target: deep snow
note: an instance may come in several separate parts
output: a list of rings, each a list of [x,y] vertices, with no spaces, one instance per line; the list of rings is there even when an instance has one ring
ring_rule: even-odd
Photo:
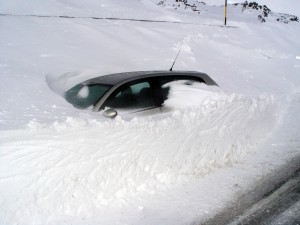
[[[13,14],[0,17],[1,30],[5,30],[0,37],[0,99],[0,224],[182,224],[202,221],[221,209],[232,199],[243,193],[256,182],[290,159],[299,155],[299,133],[291,118],[298,118],[300,82],[299,72],[300,62],[299,23],[282,24],[271,20],[261,25],[255,13],[244,13],[233,7],[229,25],[235,26],[230,28],[215,26],[223,23],[222,7],[212,7],[210,11],[197,15],[188,11],[165,8],[155,5],[156,1],[115,1],[42,1],[31,0],[29,4],[22,1],[1,1],[0,14]],[[180,84],[172,84],[169,100],[165,103],[171,112],[156,116],[130,119],[119,117],[114,120],[107,120],[97,113],[75,109],[62,98],[56,91],[68,88],[80,80],[105,74],[128,71],[169,69],[179,49],[181,53],[174,69],[203,71],[208,74],[219,84],[220,88],[195,85],[188,89]],[[33,14],[50,16],[111,17],[175,21],[184,23],[149,23],[133,21],[99,20],[88,18],[71,18],[20,16]],[[295,143],[291,148],[290,139]],[[286,126],[286,117],[290,122]]]

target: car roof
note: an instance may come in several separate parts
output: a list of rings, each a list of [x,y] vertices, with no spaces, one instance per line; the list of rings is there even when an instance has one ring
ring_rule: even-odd
[[[215,81],[210,78],[207,74],[199,72],[191,71],[137,71],[133,72],[128,72],[118,73],[101,76],[94,78],[88,80],[83,83],[88,84],[99,84],[99,83],[103,84],[112,85],[114,86],[119,84],[122,83],[145,78],[163,76],[192,76],[200,78],[208,85],[217,85]]]

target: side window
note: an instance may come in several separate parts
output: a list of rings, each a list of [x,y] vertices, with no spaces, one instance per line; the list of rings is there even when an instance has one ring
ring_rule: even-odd
[[[130,86],[131,89],[133,94],[138,95],[145,90],[149,89],[150,91],[150,84],[147,82],[144,82],[140,83],[134,84]]]
[[[146,81],[141,81],[139,82],[132,83],[130,84],[126,84],[117,89],[106,101],[103,106],[112,108],[117,109],[141,109],[151,107],[155,106],[154,105],[153,94],[151,89],[150,82]]]

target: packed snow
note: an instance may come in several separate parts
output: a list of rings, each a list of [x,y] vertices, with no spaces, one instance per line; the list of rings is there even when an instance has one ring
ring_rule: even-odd
[[[299,116],[300,106],[300,41],[300,23],[295,21],[285,24],[269,18],[264,24],[257,20],[257,12],[243,11],[238,7],[230,5],[228,27],[223,26],[223,7],[206,5],[204,10],[198,13],[188,10],[176,10],[172,7],[158,5],[159,1],[141,0],[120,1],[114,0],[91,0],[83,2],[70,0],[40,1],[0,0],[0,25],[2,32],[0,38],[0,211],[0,224],[188,224],[201,223],[221,210],[229,203],[276,169],[300,155]],[[195,84],[187,86],[180,82],[171,83],[169,97],[165,104],[167,112],[156,115],[130,118],[118,116],[113,120],[104,118],[100,113],[76,109],[62,97],[65,91],[82,81],[102,75],[129,71],[168,70],[180,49],[180,54],[173,70],[191,70],[205,72],[217,82],[220,87]],[[84,98],[88,93],[83,88],[79,94]],[[155,20],[160,22],[139,21],[137,20]]]

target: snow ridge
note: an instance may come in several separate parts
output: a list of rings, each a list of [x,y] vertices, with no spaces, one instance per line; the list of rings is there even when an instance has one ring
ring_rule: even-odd
[[[272,12],[266,5],[261,5],[256,2],[252,2],[244,1],[246,2],[240,3],[229,4],[228,7],[236,7],[240,9],[243,13],[250,12],[255,12],[252,16],[257,15],[257,19],[262,23],[269,21],[275,21],[287,24],[291,22],[299,22],[299,18],[296,16],[287,14],[279,13]],[[205,13],[214,9],[214,7],[208,5],[203,2],[196,0],[162,0],[157,3],[160,6],[167,8],[171,8],[177,10],[185,10],[198,13],[197,14]]]
[[[269,16],[276,20],[276,21],[281,22],[286,24],[290,22],[299,22],[299,18],[296,16],[291,15],[287,14],[277,13],[272,12],[266,5],[259,5],[258,3],[254,2],[249,2],[249,4],[246,0],[244,3],[237,3],[232,5],[237,6],[242,6],[242,9],[243,13],[246,9],[248,11],[255,10],[259,13],[258,18],[259,21],[263,23],[266,22],[267,18]]]

